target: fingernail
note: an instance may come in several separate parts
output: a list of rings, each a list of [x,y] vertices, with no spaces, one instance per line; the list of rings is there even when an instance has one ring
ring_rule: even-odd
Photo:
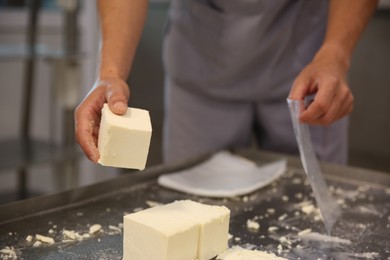
[[[122,102],[117,102],[115,103],[114,104],[114,108],[119,109],[123,109],[127,106]]]

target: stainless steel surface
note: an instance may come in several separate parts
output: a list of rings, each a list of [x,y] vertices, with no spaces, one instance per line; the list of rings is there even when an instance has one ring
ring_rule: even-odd
[[[228,200],[201,198],[162,188],[156,184],[156,176],[182,168],[190,167],[195,162],[190,162],[180,165],[153,168],[141,173],[132,173],[106,182],[61,193],[11,204],[0,207],[0,248],[11,245],[22,259],[122,259],[122,234],[111,230],[108,225],[117,226],[122,222],[123,215],[139,208],[147,208],[147,200],[165,203],[180,199],[190,199],[217,205],[226,205],[232,212],[230,232],[235,237],[230,241],[230,245],[250,246],[263,250],[275,252],[289,259],[357,259],[364,254],[369,253],[376,259],[387,259],[390,255],[390,211],[390,196],[388,188],[390,184],[390,176],[382,173],[367,170],[328,165],[323,165],[323,170],[336,198],[345,201],[342,219],[335,225],[333,235],[351,241],[351,245],[322,241],[306,241],[297,237],[298,231],[310,228],[316,232],[326,234],[323,224],[314,220],[313,216],[302,214],[296,215],[303,200],[315,203],[298,158],[288,157],[289,166],[288,171],[283,177],[267,187],[244,197]],[[62,229],[73,230],[83,233],[88,232],[89,226],[96,223],[101,224],[104,231],[83,241],[71,242],[63,242]],[[54,237],[55,245],[35,247],[25,240],[26,236],[38,234]],[[248,151],[244,151],[240,153],[260,163],[279,159],[281,155]],[[248,230],[246,225],[247,219],[258,219],[261,229],[257,231]],[[275,233],[267,231],[270,226],[279,227]],[[287,202],[283,196],[289,197]],[[279,218],[285,214],[285,219]],[[53,234],[48,233],[53,228]],[[280,238],[285,237],[287,242]],[[274,213],[268,209],[274,209]]]

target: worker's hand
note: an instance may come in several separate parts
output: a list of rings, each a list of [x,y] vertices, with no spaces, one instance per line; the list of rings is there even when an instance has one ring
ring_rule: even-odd
[[[105,78],[97,81],[92,89],[75,111],[75,133],[77,141],[88,158],[95,163],[99,160],[99,153],[97,147],[97,143],[102,107],[106,102],[113,113],[120,115],[126,113],[130,92],[126,83],[119,78]]]
[[[322,125],[326,126],[351,113],[353,108],[353,96],[348,86],[346,79],[349,61],[347,63],[343,52],[335,47],[328,47],[320,50],[310,64],[305,67],[295,80],[292,88],[290,92],[289,98],[295,100],[304,100],[306,96],[316,94],[314,100],[300,115],[300,121],[306,123],[317,125]]]

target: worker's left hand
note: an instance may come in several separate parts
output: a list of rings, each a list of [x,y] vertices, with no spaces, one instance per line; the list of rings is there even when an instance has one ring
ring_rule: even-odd
[[[351,113],[353,108],[353,96],[350,90],[346,79],[349,63],[340,49],[332,46],[327,48],[322,48],[317,54],[311,63],[304,68],[295,80],[292,88],[290,92],[289,98],[295,100],[303,100],[307,96],[315,94],[314,101],[301,113],[300,120],[302,122],[317,125],[322,125],[326,126]]]

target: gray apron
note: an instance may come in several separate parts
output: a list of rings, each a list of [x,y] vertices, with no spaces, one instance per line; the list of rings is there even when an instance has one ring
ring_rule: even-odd
[[[250,143],[253,129],[261,149],[296,154],[298,150],[294,137],[286,100],[294,79],[298,74],[311,60],[322,43],[326,28],[328,1],[322,0],[173,0],[169,13],[169,21],[166,31],[163,50],[163,59],[166,77],[165,82],[166,91],[165,114],[164,155],[165,161],[181,160],[204,153],[221,149],[246,146]],[[347,120],[345,119],[327,128],[312,127],[311,131],[316,151],[320,159],[345,164],[347,156]]]

